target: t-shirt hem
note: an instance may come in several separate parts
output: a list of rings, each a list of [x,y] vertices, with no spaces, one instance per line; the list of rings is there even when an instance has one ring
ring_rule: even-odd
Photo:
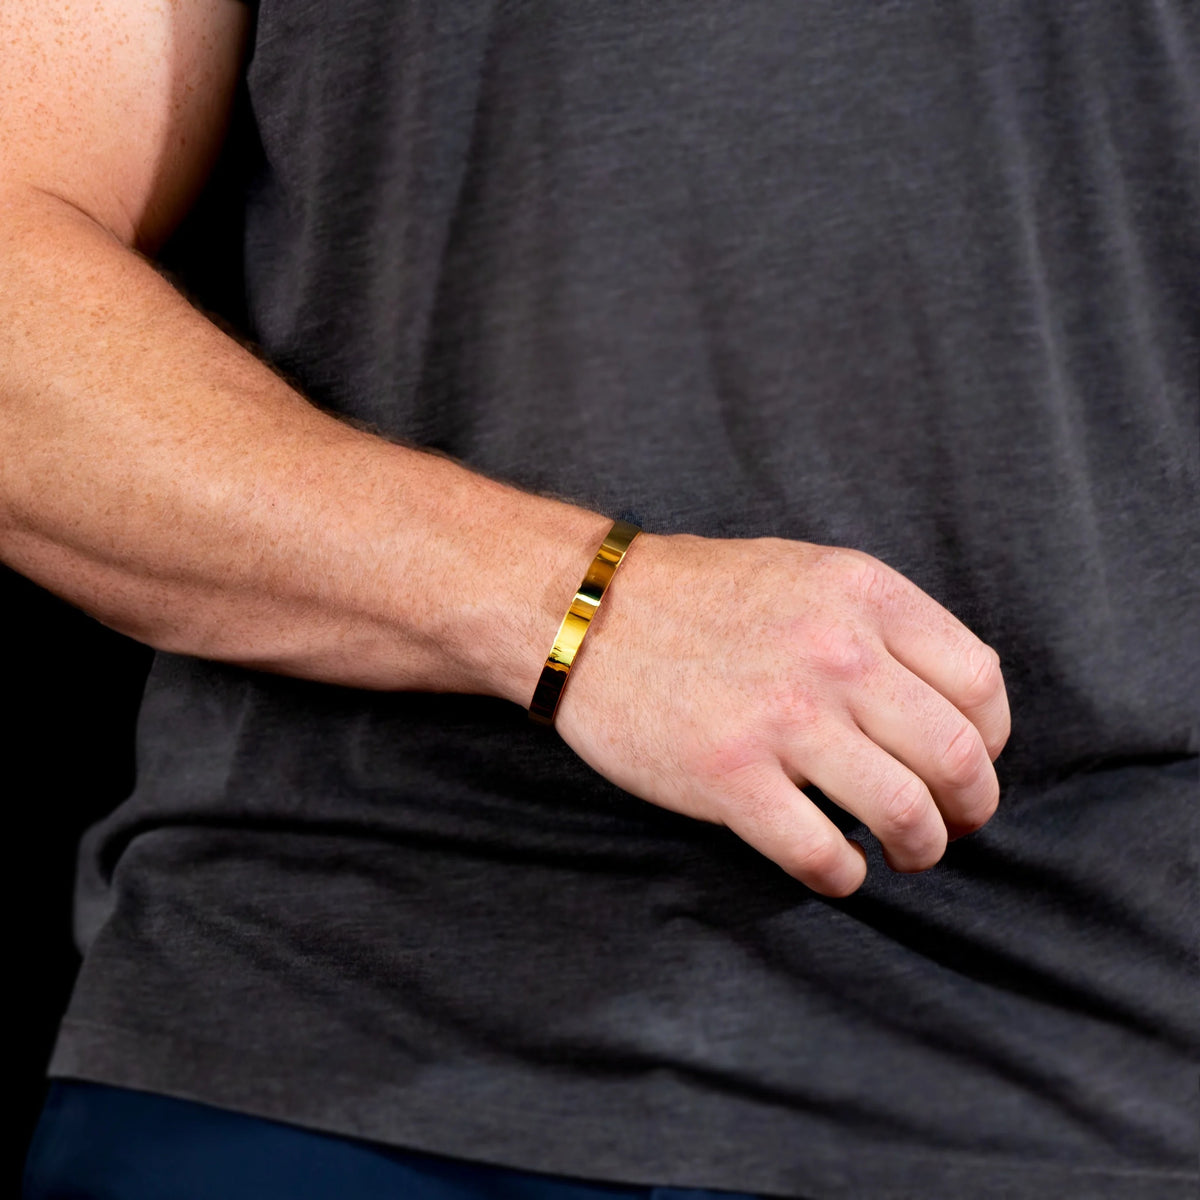
[[[661,1120],[645,1110],[632,1116],[618,1093],[584,1080],[572,1103],[562,1103],[566,1089],[559,1089],[550,1105],[539,1106],[525,1091],[503,1100],[457,1072],[420,1071],[402,1081],[363,1080],[329,1068],[315,1074],[310,1060],[300,1068],[241,1048],[218,1046],[73,1019],[63,1023],[48,1074],[162,1094],[332,1134],[485,1164],[614,1184],[727,1190],[826,1200],[1014,1200],[1193,1200],[1200,1185],[1200,1173],[1181,1170],[1088,1166],[961,1152],[910,1153],[861,1143],[796,1146],[785,1162],[779,1155],[777,1131],[767,1130],[757,1145],[754,1126],[743,1123],[733,1132],[694,1104]]]

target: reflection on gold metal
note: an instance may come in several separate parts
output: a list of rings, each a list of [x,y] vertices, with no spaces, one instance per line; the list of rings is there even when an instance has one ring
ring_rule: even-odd
[[[584,637],[616,570],[640,529],[631,523],[617,519],[611,528],[589,568],[560,626],[551,651],[540,676],[529,710],[529,716],[538,723],[551,725],[572,664]]]

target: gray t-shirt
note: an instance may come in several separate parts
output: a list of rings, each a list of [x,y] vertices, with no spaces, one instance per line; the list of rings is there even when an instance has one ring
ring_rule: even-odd
[[[783,537],[862,548],[903,572],[1000,650],[1015,718],[997,817],[922,875],[894,875],[861,825],[829,806],[871,855],[866,885],[844,901],[817,897],[723,830],[657,809],[613,787],[515,706],[492,698],[359,692],[160,654],[147,687],[135,794],[87,838],[81,859],[80,932],[87,956],[51,1069],[428,1151],[600,1179],[835,1198],[1194,1197],[1197,1180],[1196,535],[1200,241],[1200,67],[1196,6],[1177,2],[885,4],[862,0],[609,2],[262,0],[247,84],[264,156],[246,195],[246,285],[253,336],[318,403],[451,453],[485,472],[668,532]]]

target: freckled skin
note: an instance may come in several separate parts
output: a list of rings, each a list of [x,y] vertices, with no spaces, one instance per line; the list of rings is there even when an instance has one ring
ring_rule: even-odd
[[[480,692],[527,705],[562,615],[611,521],[606,516],[490,481],[442,455],[391,442],[318,412],[268,367],[189,306],[145,260],[183,217],[206,177],[223,137],[245,47],[247,13],[235,0],[101,0],[93,4],[35,0],[0,9],[0,549],[3,560],[116,628],[161,648],[357,687]],[[887,566],[854,551],[769,538],[739,541],[644,534],[634,542],[588,634],[563,696],[556,728],[570,746],[601,773],[639,797],[698,819],[724,823],[807,886],[841,896],[862,884],[865,858],[797,788],[811,782],[871,827],[896,870],[921,870],[938,861],[948,838],[980,827],[994,811],[999,793],[991,763],[1009,735],[1008,708],[997,657],[946,611]],[[494,571],[499,534],[518,550]]]
[[[71,200],[128,243],[148,252],[159,245],[194,198],[212,164],[225,131],[231,90],[237,78],[247,20],[244,7],[230,0],[174,0],[167,5],[116,2],[52,4],[43,1],[9,6],[0,17],[0,37],[6,48],[0,78],[0,146],[5,180],[28,182]]]

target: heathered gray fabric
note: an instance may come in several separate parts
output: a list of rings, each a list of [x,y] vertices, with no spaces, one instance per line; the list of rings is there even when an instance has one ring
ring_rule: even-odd
[[[1200,57],[1193,4],[981,1],[952,4],[687,0],[654,4],[264,0],[248,80],[266,161],[248,196],[247,290],[257,338],[318,402],[457,455],[482,470],[665,530],[735,536],[770,534],[865,549],[907,574],[1001,651],[1015,718],[999,815],[923,875],[893,875],[857,821],[839,818],[871,851],[867,884],[844,902],[816,897],[725,832],[655,809],[613,788],[514,706],[488,698],[365,694],[160,655],[147,688],[136,794],[85,843],[79,909],[86,959],[52,1069],[450,1155],[604,1179],[835,1197],[1194,1197],[1197,1180],[1196,529],[1200,304]]]

